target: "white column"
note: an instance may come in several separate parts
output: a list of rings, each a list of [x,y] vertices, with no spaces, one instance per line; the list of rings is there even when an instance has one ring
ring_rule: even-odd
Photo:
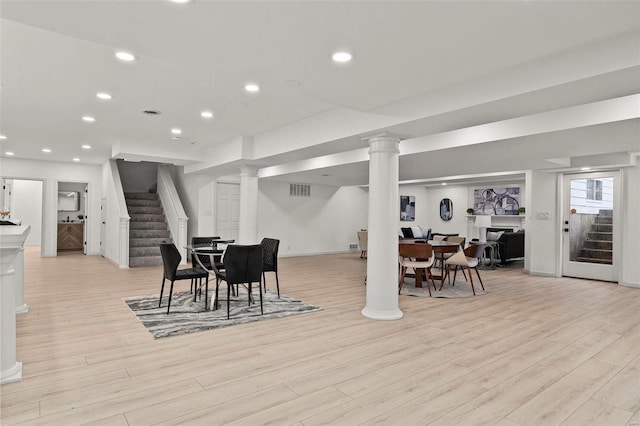
[[[257,244],[257,215],[258,193],[258,185],[257,168],[253,167],[242,167],[240,175],[240,201],[239,224],[239,244]]]
[[[373,136],[369,141],[370,145],[368,230],[366,305],[362,311],[362,315],[368,318],[380,320],[393,320],[402,318],[403,314],[398,305],[398,238],[399,204],[399,138],[389,135]]]
[[[24,247],[20,247],[17,251],[15,262],[15,272],[13,278],[15,285],[15,301],[16,305],[15,306],[16,314],[23,314],[29,312],[29,305],[25,303],[24,298]]]
[[[18,254],[24,247],[24,242],[30,231],[30,226],[0,226],[0,384],[15,382],[21,380],[22,370],[22,363],[16,361],[16,275],[16,261]]]

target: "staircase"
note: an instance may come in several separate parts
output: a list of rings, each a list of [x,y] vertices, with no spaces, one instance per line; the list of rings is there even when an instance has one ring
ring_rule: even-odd
[[[162,265],[162,260],[159,245],[165,242],[171,242],[170,234],[159,198],[156,193],[125,193],[125,198],[130,218],[129,263],[129,267],[157,265]]]
[[[591,226],[591,228],[587,235],[587,239],[583,243],[579,255],[576,260],[579,262],[584,262],[606,264],[612,264],[612,216],[613,212],[610,210],[600,210]]]

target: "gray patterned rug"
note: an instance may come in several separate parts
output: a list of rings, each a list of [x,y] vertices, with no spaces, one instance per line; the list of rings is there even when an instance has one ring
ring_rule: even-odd
[[[434,290],[432,285],[431,290],[432,297],[439,298],[458,298],[473,297],[471,285],[463,280],[456,279],[454,287],[446,282],[441,291]],[[423,288],[415,288],[415,282],[413,278],[406,278],[405,282],[401,291],[400,295],[419,297],[430,297],[425,282],[423,282]],[[482,287],[478,281],[474,279],[474,287],[477,296],[488,294],[485,284],[485,289],[483,292]],[[440,282],[436,279],[436,287],[440,288]]]
[[[156,338],[180,335],[251,322],[277,318],[321,310],[322,308],[304,303],[294,298],[281,294],[280,300],[271,290],[263,294],[264,315],[261,315],[258,291],[254,289],[255,303],[248,307],[247,294],[242,288],[238,297],[231,296],[230,319],[227,319],[226,288],[220,288],[220,308],[213,311],[204,311],[204,297],[193,302],[193,295],[188,292],[175,292],[172,297],[170,313],[167,315],[168,294],[162,299],[162,307],[158,308],[159,295],[147,295],[122,298],[126,304],[148,331]],[[210,297],[214,294],[210,291]]]

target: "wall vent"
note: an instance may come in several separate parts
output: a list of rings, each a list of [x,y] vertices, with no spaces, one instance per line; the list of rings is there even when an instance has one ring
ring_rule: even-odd
[[[357,250],[358,248],[358,244],[350,244],[349,247],[350,250]]]
[[[290,184],[290,196],[293,197],[310,197],[310,190],[311,186],[308,184]]]

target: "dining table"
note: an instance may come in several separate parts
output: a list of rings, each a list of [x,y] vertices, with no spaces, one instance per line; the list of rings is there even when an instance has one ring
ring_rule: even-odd
[[[221,264],[223,255],[227,244],[232,244],[236,241],[232,239],[228,240],[216,239],[210,243],[194,244],[188,245],[184,247],[192,256],[198,264],[192,264],[192,267],[199,267],[209,272],[214,278],[217,270],[218,270],[217,265]],[[205,266],[200,256],[209,256],[211,268]],[[214,310],[218,308],[218,301],[212,298],[210,310]]]

